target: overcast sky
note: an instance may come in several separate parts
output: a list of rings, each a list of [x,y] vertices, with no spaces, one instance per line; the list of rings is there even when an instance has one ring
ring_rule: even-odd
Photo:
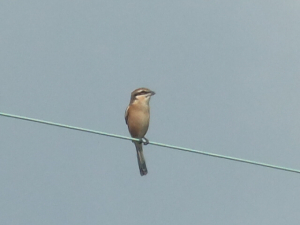
[[[129,136],[123,115],[129,102],[131,90],[146,86],[157,93],[151,100],[151,124],[146,137],[151,141],[169,144],[292,168],[300,169],[300,103],[300,1],[201,1],[197,0],[111,1],[23,1],[18,0],[0,2],[0,112],[13,114],[51,121],[100,131]],[[128,141],[24,121],[0,116],[0,224],[25,225],[107,224],[142,225],[216,224],[233,225],[262,224],[266,225],[299,224],[300,198],[299,192],[300,174],[293,173],[149,145],[144,147],[149,174],[141,177],[139,173],[134,145]]]

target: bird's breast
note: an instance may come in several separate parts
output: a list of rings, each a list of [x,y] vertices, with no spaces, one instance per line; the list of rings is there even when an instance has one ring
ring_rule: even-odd
[[[139,107],[133,107],[130,111],[129,113],[127,122],[130,133],[132,137],[139,138],[143,138],[145,135],[148,129],[149,125],[149,121],[150,117],[149,113],[149,109],[139,109]]]

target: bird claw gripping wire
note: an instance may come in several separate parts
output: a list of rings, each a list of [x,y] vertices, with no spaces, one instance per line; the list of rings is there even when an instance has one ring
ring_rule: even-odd
[[[147,138],[143,137],[144,138],[141,138],[139,142],[145,144],[143,145],[148,145],[149,144],[149,140]]]

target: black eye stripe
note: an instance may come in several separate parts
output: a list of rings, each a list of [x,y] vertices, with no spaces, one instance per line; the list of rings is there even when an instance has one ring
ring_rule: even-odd
[[[149,92],[143,91],[140,92],[136,93],[135,96],[146,94]]]

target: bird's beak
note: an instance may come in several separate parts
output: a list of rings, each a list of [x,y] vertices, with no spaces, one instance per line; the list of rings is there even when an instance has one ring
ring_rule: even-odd
[[[151,91],[151,96],[155,95],[155,92],[153,91]]]

